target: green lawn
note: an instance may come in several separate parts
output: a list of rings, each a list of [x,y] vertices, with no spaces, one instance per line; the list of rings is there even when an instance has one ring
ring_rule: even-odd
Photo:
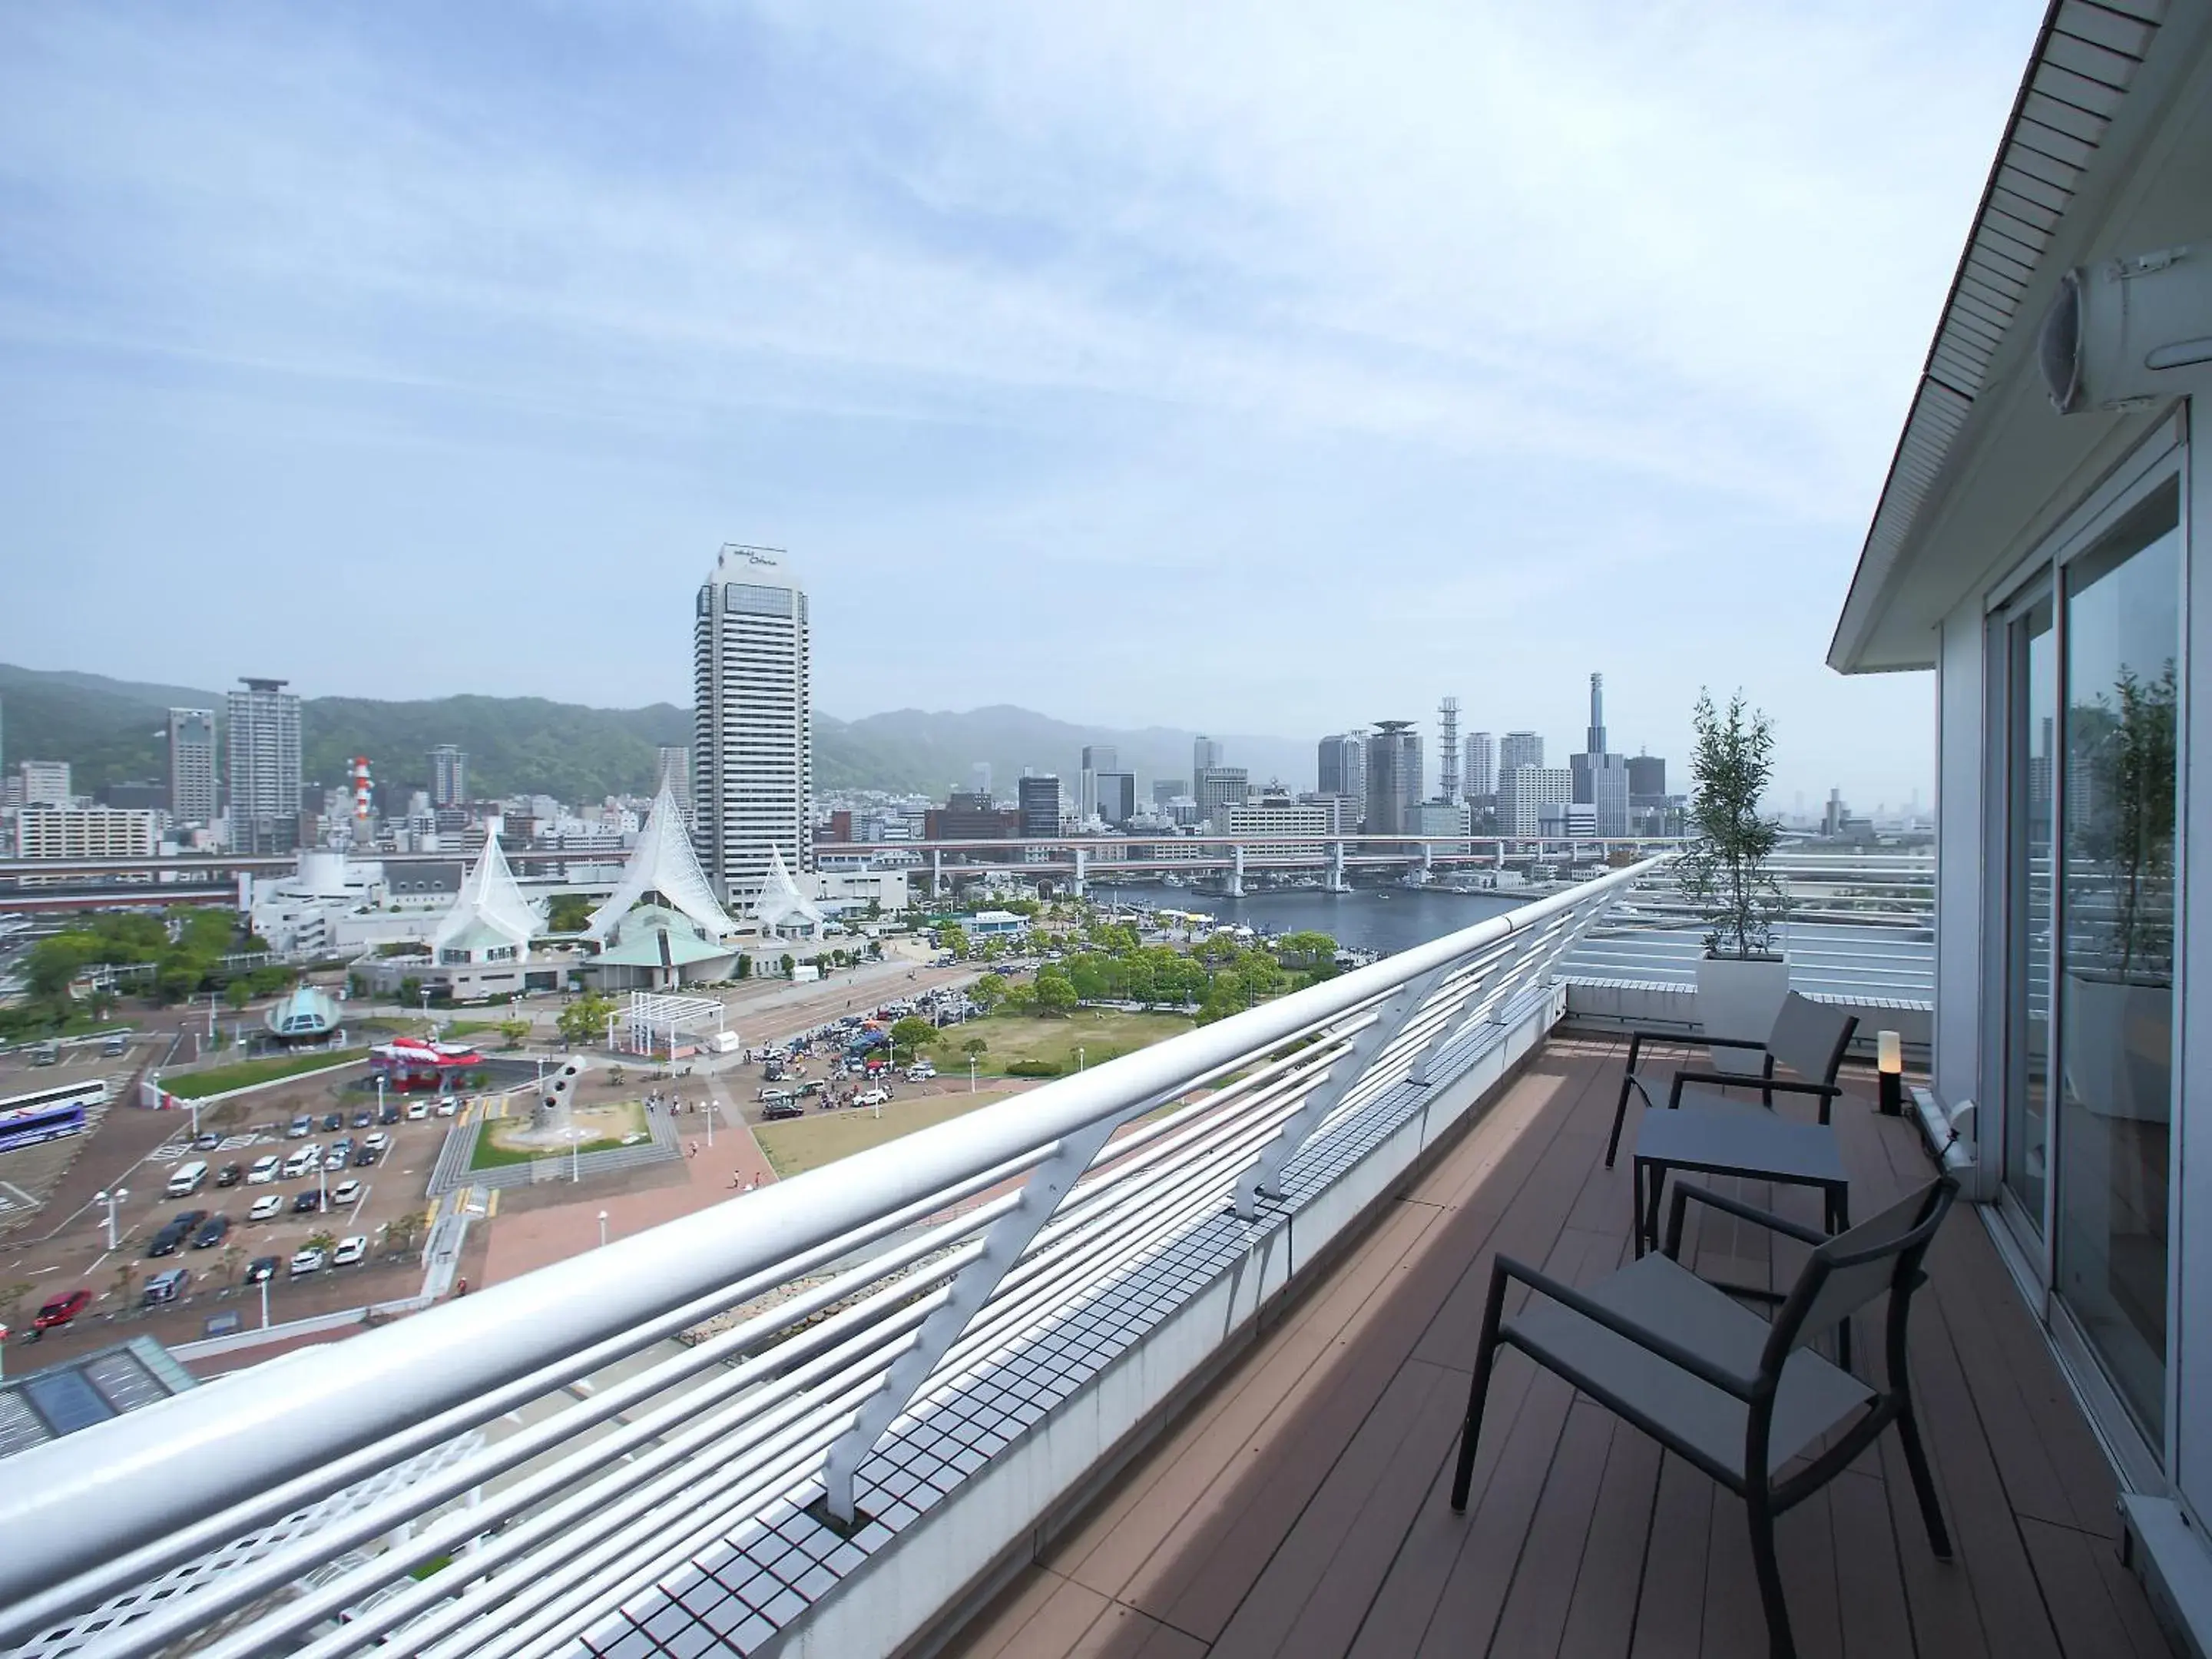
[[[1194,1021],[1178,1015],[1080,1008],[1065,1018],[1033,1018],[999,1015],[947,1029],[931,1047],[934,1060],[947,1075],[967,1069],[962,1043],[980,1036],[988,1045],[979,1068],[983,1075],[1006,1075],[1008,1066],[1019,1061],[1042,1061],[1055,1066],[1062,1075],[1078,1070],[1078,1048],[1086,1068],[1195,1029]]]
[[[567,1146],[551,1151],[503,1147],[494,1145],[480,1127],[478,1137],[469,1164],[472,1170],[533,1163],[539,1158],[568,1159],[573,1154]],[[626,1144],[621,1136],[584,1140],[574,1148],[574,1156],[617,1149]]]
[[[366,1056],[367,1049],[351,1048],[343,1050],[273,1057],[222,1066],[162,1080],[161,1086],[167,1092],[181,1098],[202,1098],[238,1089],[317,1072],[360,1060]]]
[[[870,1109],[858,1108],[752,1126],[755,1137],[779,1176],[787,1177],[825,1164],[1009,1097],[1011,1091],[979,1091],[973,1095],[963,1092],[899,1101],[886,1107],[879,1119]]]

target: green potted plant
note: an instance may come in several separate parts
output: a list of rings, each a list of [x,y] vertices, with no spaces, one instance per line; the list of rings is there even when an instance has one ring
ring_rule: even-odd
[[[1779,839],[1779,823],[1764,814],[1760,805],[1771,776],[1774,741],[1771,722],[1763,712],[1748,708],[1740,690],[1722,712],[1703,691],[1693,711],[1692,790],[1687,818],[1692,840],[1674,866],[1682,894],[1705,925],[1705,949],[1698,965],[1698,1007],[1699,1024],[1709,1036],[1764,1040],[1789,990],[1789,969],[1774,933],[1785,911],[1784,895],[1765,865]]]

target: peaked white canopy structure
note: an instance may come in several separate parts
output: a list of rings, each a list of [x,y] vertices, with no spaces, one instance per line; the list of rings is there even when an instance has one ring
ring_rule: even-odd
[[[693,848],[684,819],[665,777],[613,895],[593,912],[585,931],[589,938],[604,940],[621,918],[647,894],[656,894],[671,908],[690,919],[710,938],[719,939],[733,930],[734,925],[720,906]]]
[[[763,934],[777,934],[790,927],[803,931],[814,937],[819,937],[826,919],[820,907],[799,891],[778,849],[769,848],[769,864],[755,909],[755,919]]]
[[[449,951],[466,951],[473,960],[487,959],[487,952],[501,950],[518,958],[525,953],[539,925],[538,913],[520,890],[504,857],[496,831],[488,835],[483,847],[450,909],[441,920],[433,939],[434,949],[442,954]]]

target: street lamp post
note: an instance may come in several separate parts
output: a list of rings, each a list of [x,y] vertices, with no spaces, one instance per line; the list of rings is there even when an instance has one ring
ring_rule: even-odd
[[[261,1313],[261,1328],[265,1330],[270,1327],[270,1320],[269,1297],[270,1292],[270,1279],[265,1277],[258,1281]]]
[[[1079,1072],[1083,1071],[1085,1065],[1085,1048],[1079,1044],[1078,1048],[1079,1067]]]
[[[969,1092],[972,1094],[976,1091],[978,1061],[976,1055],[971,1054],[969,1058],[970,1080]]]
[[[598,1212],[598,1219],[600,1247],[604,1248],[607,1243],[608,1213],[603,1210]]]
[[[118,1188],[111,1191],[101,1191],[95,1194],[94,1201],[106,1206],[106,1224],[107,1248],[111,1252],[118,1247],[117,1227],[117,1212],[118,1206],[126,1201],[130,1195],[127,1188]]]

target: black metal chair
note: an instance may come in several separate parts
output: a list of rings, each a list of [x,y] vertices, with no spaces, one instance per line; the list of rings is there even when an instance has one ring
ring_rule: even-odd
[[[1832,1101],[1843,1092],[1836,1079],[1858,1022],[1856,1017],[1793,992],[1788,993],[1766,1038],[1756,1040],[1633,1030],[1605,1158],[1608,1169],[1615,1161],[1632,1090],[1643,1097],[1647,1109],[1656,1106],[1663,1093],[1670,1108],[1689,1103],[1702,1109],[1744,1109],[1749,1104],[1718,1091],[1727,1088],[1758,1087],[1762,1108],[1772,1109],[1776,1092],[1810,1096],[1819,1100],[1819,1122],[1828,1123]],[[1663,1084],[1659,1074],[1638,1070],[1645,1042],[1744,1050],[1757,1057],[1758,1069],[1738,1073],[1680,1070]],[[1795,1075],[1785,1078],[1775,1074],[1778,1061]]]
[[[1959,1190],[1947,1174],[1875,1217],[1833,1237],[1705,1188],[1676,1185],[1664,1252],[1644,1256],[1594,1285],[1577,1290],[1502,1255],[1494,1261],[1450,1503],[1460,1512],[1468,1503],[1487,1389],[1498,1347],[1510,1345],[1552,1370],[1746,1499],[1753,1560],[1775,1656],[1796,1653],[1773,1542],[1775,1517],[1827,1483],[1894,1423],[1935,1555],[1948,1560],[1952,1551],[1914,1413],[1909,1380],[1909,1303],[1923,1280],[1923,1256]],[[1692,1200],[1813,1246],[1810,1257],[1771,1322],[1678,1264],[1686,1205]],[[1808,1343],[1887,1292],[1886,1387],[1877,1389],[1811,1351]],[[1505,1291],[1516,1280],[1536,1293],[1519,1314],[1504,1317]],[[1825,1435],[1833,1439],[1785,1479],[1781,1471]]]

